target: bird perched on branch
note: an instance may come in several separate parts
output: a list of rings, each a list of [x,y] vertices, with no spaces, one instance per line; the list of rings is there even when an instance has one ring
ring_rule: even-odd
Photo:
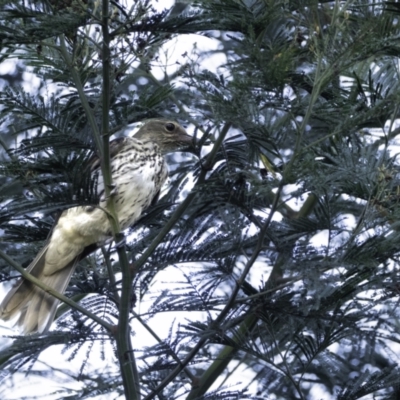
[[[186,148],[191,146],[192,139],[178,123],[172,121],[155,119],[148,122],[132,137],[123,137],[110,142],[110,163],[114,189],[114,205],[121,229],[125,229],[135,223],[159,192],[167,177],[167,168],[164,158],[164,154]],[[111,226],[105,209],[107,205],[102,174],[100,170],[100,160],[96,160],[92,166],[93,173],[98,179],[97,189],[100,200],[99,205],[74,207],[64,211],[57,222],[47,243],[32,262],[27,269],[35,277],[60,293],[65,291],[78,261],[87,247],[102,241],[111,235]],[[43,333],[49,329],[54,317],[59,300],[55,298],[27,280],[22,279],[8,293],[0,306],[0,319],[7,320],[19,316],[17,323],[25,334],[36,332]]]

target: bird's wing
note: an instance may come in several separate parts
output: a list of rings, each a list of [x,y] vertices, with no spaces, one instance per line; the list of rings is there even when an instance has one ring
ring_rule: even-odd
[[[113,140],[109,143],[109,151],[110,157],[111,159],[117,155],[125,145],[127,138],[125,137],[121,137]],[[99,157],[96,155],[90,159],[88,163],[90,170],[95,170],[99,168],[100,168],[101,161]]]

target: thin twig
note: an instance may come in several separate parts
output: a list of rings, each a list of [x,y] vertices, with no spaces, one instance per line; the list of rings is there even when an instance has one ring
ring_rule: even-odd
[[[109,255],[103,245],[101,249],[106,265],[108,274],[108,277],[110,282],[110,286],[112,289],[115,302],[119,305],[120,303],[120,297],[118,291],[117,284],[115,278],[114,272],[111,264]]]
[[[141,317],[141,316],[134,311],[131,312],[134,316],[140,323],[150,334],[158,343],[162,344],[164,342],[163,341],[156,333]],[[181,364],[181,362],[177,354],[168,346],[169,353],[175,361],[179,364]],[[185,373],[192,382],[195,382],[196,378],[191,372],[188,368],[184,368],[183,369]]]

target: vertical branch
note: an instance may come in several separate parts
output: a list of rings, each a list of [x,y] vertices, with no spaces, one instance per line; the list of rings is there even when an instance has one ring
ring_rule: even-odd
[[[101,167],[104,184],[104,192],[107,199],[107,209],[112,232],[115,240],[122,272],[122,289],[119,313],[119,322],[117,331],[115,335],[117,344],[118,355],[126,398],[134,400],[140,399],[139,379],[130,338],[129,316],[132,280],[124,244],[124,237],[120,231],[119,222],[115,211],[114,200],[111,194],[112,182],[109,145],[109,116],[110,94],[110,36],[108,28],[109,4],[108,0],[102,0],[102,17],[101,24],[103,37],[102,50],[102,75],[103,80],[102,101],[102,129],[100,133],[93,111],[88,102],[80,76],[72,58],[68,52],[64,37],[60,34],[60,52],[69,68],[91,128],[99,157],[101,161]]]
[[[100,138],[100,134],[98,126],[96,122],[94,114],[92,109],[87,99],[85,94],[83,85],[78,71],[75,66],[75,63],[73,59],[69,54],[65,40],[64,35],[59,36],[60,43],[59,50],[62,57],[68,67],[69,71],[70,72],[77,91],[80,100],[89,124],[92,130],[92,132],[97,151],[100,159],[103,159],[103,147]]]
[[[108,26],[109,14],[109,0],[102,0],[102,32],[103,36],[102,55],[103,90],[102,93],[102,134],[103,156],[101,161],[105,193],[107,197],[107,208],[111,215],[110,222],[115,240],[117,244],[117,250],[120,262],[122,273],[122,287],[121,300],[119,306],[119,319],[118,328],[115,336],[117,345],[117,349],[124,389],[125,397],[133,400],[140,399],[140,394],[139,379],[134,354],[132,347],[130,335],[129,317],[132,281],[129,265],[124,244],[124,237],[120,230],[118,218],[115,211],[114,200],[111,193],[112,181],[110,161],[109,140],[109,117],[110,95],[110,38]]]
[[[124,237],[120,231],[119,222],[115,210],[114,199],[111,194],[112,182],[109,145],[109,116],[110,94],[110,36],[108,28],[109,12],[109,0],[102,0],[102,18],[101,23],[103,39],[102,48],[102,69],[103,79],[102,102],[102,128],[101,133],[96,121],[93,110],[90,106],[86,97],[79,73],[75,66],[74,61],[68,52],[64,37],[60,34],[60,52],[69,68],[91,128],[99,157],[101,161],[101,167],[104,184],[104,192],[107,199],[107,209],[112,232],[115,240],[122,272],[122,288],[119,315],[119,324],[115,335],[122,378],[126,397],[133,400],[140,399],[139,379],[130,338],[129,316],[132,280],[124,244]]]

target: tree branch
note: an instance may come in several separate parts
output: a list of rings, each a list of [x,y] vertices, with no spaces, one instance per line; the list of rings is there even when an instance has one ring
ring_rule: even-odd
[[[132,279],[125,247],[125,237],[120,231],[119,221],[115,208],[114,199],[111,193],[112,183],[109,144],[109,123],[110,91],[110,75],[111,71],[110,64],[110,39],[108,23],[109,23],[109,0],[102,0],[102,20],[101,24],[103,37],[102,54],[102,66],[103,82],[102,101],[103,105],[102,110],[102,142],[103,156],[101,159],[105,193],[107,200],[107,208],[112,217],[109,219],[116,244],[122,273],[122,285],[121,298],[119,304],[119,312],[118,329],[115,336],[117,345],[117,351],[122,377],[125,395],[127,399],[135,400],[140,399],[140,386],[138,373],[130,336],[129,314],[131,301]]]

